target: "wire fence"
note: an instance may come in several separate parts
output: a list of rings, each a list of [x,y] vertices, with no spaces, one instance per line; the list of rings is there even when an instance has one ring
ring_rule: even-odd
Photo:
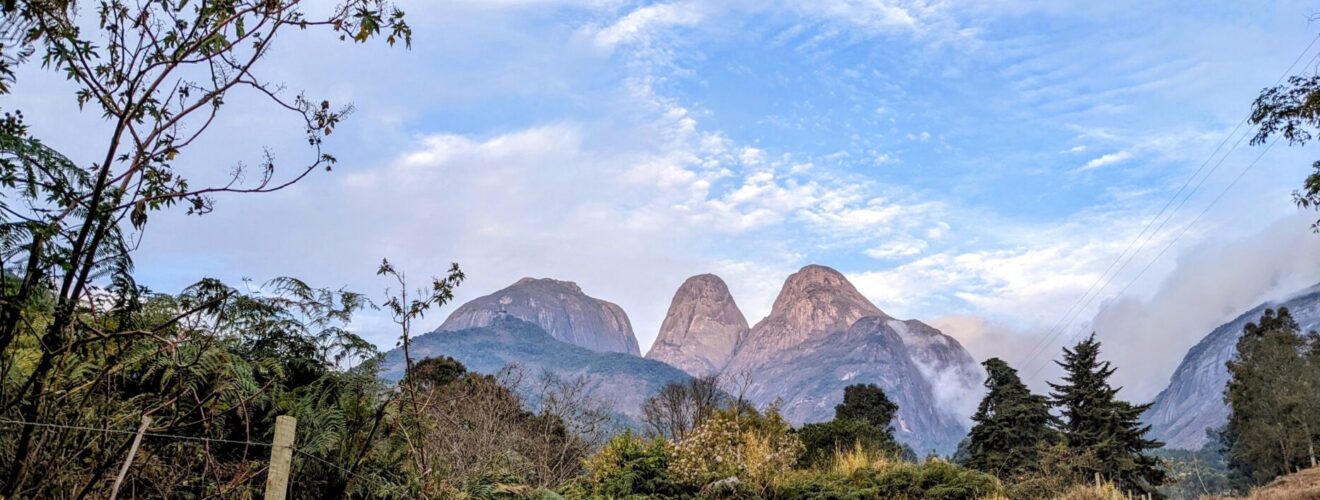
[[[274,450],[276,444],[269,442],[203,437],[169,433],[144,431],[140,433],[143,437],[178,442],[198,442],[206,444],[217,444],[247,446]],[[134,436],[139,434],[138,430],[132,429],[84,426],[39,422],[29,422],[18,420],[0,418],[0,426],[20,427],[24,426],[124,436]],[[356,481],[368,486],[375,487],[381,486],[374,478],[368,475],[354,473],[350,468],[325,459],[293,445],[289,447],[294,455],[327,466],[341,473],[344,481]],[[185,490],[201,492],[216,491],[222,496],[226,485],[217,478],[206,478],[199,484],[178,483],[170,486],[171,490]]]

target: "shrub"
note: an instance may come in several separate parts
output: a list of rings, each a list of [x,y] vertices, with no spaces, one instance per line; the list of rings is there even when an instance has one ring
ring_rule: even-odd
[[[876,468],[860,468],[847,475],[828,472],[805,473],[784,483],[777,488],[775,497],[787,500],[816,500],[837,499],[844,500],[880,498],[914,498],[941,500],[981,499],[1002,497],[1003,491],[997,479],[990,475],[962,468],[940,460],[932,460],[920,465],[904,463],[888,463]]]
[[[747,407],[736,407],[715,414],[678,444],[669,470],[672,477],[679,483],[688,487],[701,488],[721,480],[736,478],[737,488],[763,493],[775,477],[791,469],[802,452],[802,444],[790,430],[789,426],[773,407],[763,414]]]
[[[862,420],[846,419],[805,425],[796,432],[804,447],[804,452],[800,460],[800,466],[808,467],[823,466],[829,463],[840,452],[848,452],[858,448],[869,454],[876,454],[897,458],[902,455],[902,448],[892,437],[886,429]]]
[[[671,480],[668,469],[673,455],[671,445],[661,437],[646,441],[629,430],[614,437],[596,454],[585,461],[585,474],[574,482],[570,496],[591,497],[622,498],[633,496],[675,496],[681,493],[681,488]]]

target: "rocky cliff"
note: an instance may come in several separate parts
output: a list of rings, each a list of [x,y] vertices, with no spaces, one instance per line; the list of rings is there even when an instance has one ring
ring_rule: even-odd
[[[1165,442],[1168,448],[1199,449],[1207,440],[1206,430],[1217,428],[1226,423],[1229,411],[1223,399],[1229,378],[1226,363],[1234,356],[1237,341],[1246,323],[1257,321],[1267,308],[1287,307],[1303,332],[1320,328],[1320,285],[1316,285],[1285,300],[1260,305],[1215,329],[1188,352],[1172,376],[1169,385],[1156,396],[1153,407],[1143,416],[1143,420],[1152,426],[1153,436]]]
[[[453,312],[438,329],[452,331],[489,325],[501,312],[539,326],[556,339],[599,352],[616,352],[640,356],[638,344],[626,313],[615,304],[588,296],[573,282],[550,279],[523,278],[512,285],[489,295],[478,298],[463,305]]]
[[[811,265],[788,277],[768,316],[750,330],[724,370],[729,377],[748,377],[747,398],[761,405],[780,400],[785,417],[795,424],[828,420],[833,417],[833,407],[841,401],[844,386],[860,383],[877,383],[900,408],[895,424],[897,438],[921,453],[929,451],[950,454],[966,431],[966,403],[952,403],[961,394],[975,394],[982,378],[975,362],[957,341],[918,321],[897,321],[869,302],[843,275],[828,267]]]
[[[672,300],[657,337],[646,357],[667,363],[681,369],[694,376],[704,376],[720,373],[749,329],[747,321],[735,302],[723,280],[712,274],[703,274],[689,278],[679,287]]]

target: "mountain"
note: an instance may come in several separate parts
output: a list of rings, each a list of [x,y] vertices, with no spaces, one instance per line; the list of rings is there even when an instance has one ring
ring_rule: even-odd
[[[1320,327],[1320,285],[1316,285],[1284,300],[1262,304],[1215,329],[1189,350],[1172,376],[1169,385],[1155,397],[1153,406],[1143,415],[1143,420],[1152,426],[1153,436],[1165,442],[1168,448],[1198,449],[1207,442],[1206,429],[1217,428],[1226,423],[1230,411],[1222,399],[1229,379],[1226,363],[1234,356],[1237,341],[1246,323],[1257,321],[1267,308],[1287,307],[1303,332]]]
[[[895,424],[897,438],[921,453],[929,450],[950,454],[966,432],[967,404],[953,401],[964,394],[976,395],[982,379],[978,365],[956,340],[917,320],[900,321],[886,314],[870,302],[840,273],[825,266],[808,265],[787,279],[768,316],[751,328],[724,370],[725,375],[750,379],[744,396],[761,406],[780,400],[784,416],[795,424],[830,420],[847,384],[877,383],[900,408]]]
[[[667,363],[697,377],[720,373],[749,329],[747,321],[735,302],[724,281],[714,274],[703,274],[688,278],[675,293],[656,339],[646,357]]]
[[[489,325],[502,312],[538,325],[556,339],[599,352],[616,352],[640,356],[639,347],[627,315],[618,305],[588,296],[573,282],[550,279],[523,278],[512,285],[496,292],[473,300],[456,309],[438,329],[452,331]]]
[[[567,380],[584,377],[588,394],[609,404],[620,414],[637,420],[641,416],[640,407],[644,400],[668,383],[689,380],[690,376],[678,369],[661,362],[621,353],[607,353],[597,352],[558,340],[537,325],[507,314],[498,314],[486,325],[450,331],[440,330],[414,338],[411,344],[414,360],[443,355],[451,356],[463,363],[471,371],[493,375],[513,363],[523,370],[526,385],[531,386],[542,373],[548,372]],[[401,349],[394,349],[387,353],[382,368],[382,376],[396,381],[403,376],[404,362]]]

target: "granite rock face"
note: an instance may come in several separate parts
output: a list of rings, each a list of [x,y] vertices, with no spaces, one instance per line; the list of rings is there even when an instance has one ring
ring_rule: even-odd
[[[750,330],[724,370],[725,376],[747,378],[745,397],[762,406],[778,401],[785,417],[794,424],[832,420],[834,406],[841,402],[844,386],[861,383],[876,383],[900,408],[894,425],[897,438],[921,454],[930,451],[950,455],[967,431],[962,406],[951,404],[943,394],[974,393],[983,379],[976,363],[957,341],[918,321],[901,321],[889,316],[867,300],[842,274],[826,266],[810,265],[788,277],[769,315]]]
[[[698,377],[720,373],[750,328],[722,279],[712,274],[702,274],[687,279],[675,293],[656,339],[646,357],[667,363]]]
[[[751,329],[726,368],[726,372],[736,373],[761,366],[778,353],[790,349],[824,334],[847,329],[856,321],[866,316],[879,316],[885,319],[892,319],[868,301],[839,271],[823,266],[809,265],[788,277],[774,303],[770,314]]]
[[[1303,333],[1320,328],[1320,285],[1316,285],[1285,300],[1260,305],[1215,329],[1189,350],[1170,379],[1169,385],[1155,397],[1153,406],[1143,415],[1143,420],[1152,427],[1152,436],[1165,442],[1167,447],[1181,449],[1199,449],[1208,441],[1206,429],[1217,429],[1227,422],[1229,410],[1223,398],[1230,377],[1226,364],[1236,353],[1236,345],[1246,323],[1257,321],[1267,308],[1287,307]]]
[[[588,296],[573,282],[548,279],[523,278],[512,285],[489,295],[472,300],[456,309],[438,329],[452,331],[489,325],[495,318],[503,313],[539,326],[556,339],[599,352],[616,352],[640,356],[638,344],[627,315],[618,305]]]

